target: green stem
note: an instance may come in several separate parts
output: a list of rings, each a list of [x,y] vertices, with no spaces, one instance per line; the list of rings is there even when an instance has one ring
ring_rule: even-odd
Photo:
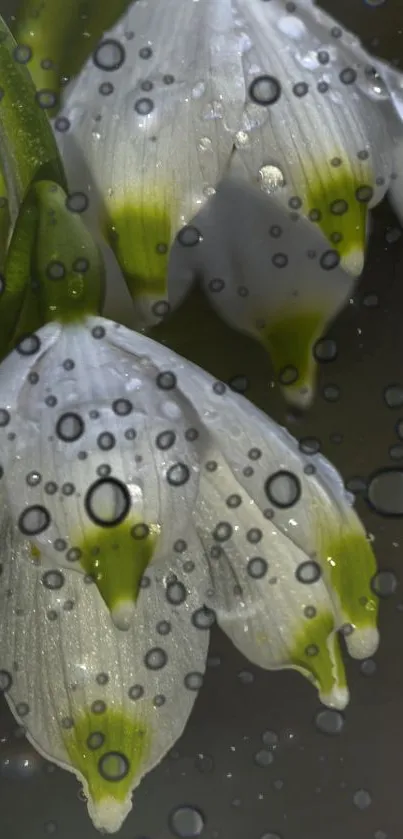
[[[10,228],[10,218],[7,186],[1,166],[0,167],[0,271],[3,271],[5,260]]]
[[[49,120],[45,111],[38,102],[35,87],[27,67],[17,59],[16,43],[4,21],[0,16],[0,157],[8,190],[9,199],[14,201],[11,211],[14,217],[32,181],[43,178],[51,179],[66,189],[65,175]]]
[[[47,0],[22,0],[17,15],[14,33],[19,44],[29,47],[32,53],[28,66],[37,89],[52,91],[58,99],[51,116],[57,111],[62,80],[76,75],[95,48],[103,33],[114,25],[133,0]]]

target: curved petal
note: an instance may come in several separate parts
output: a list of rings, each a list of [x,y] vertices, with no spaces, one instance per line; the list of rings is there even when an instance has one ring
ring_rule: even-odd
[[[166,566],[163,577],[151,571],[144,580],[137,606],[135,623],[127,633],[121,633],[114,627],[97,589],[74,571],[44,573],[44,568],[29,561],[29,545],[14,535],[9,523],[6,536],[6,555],[0,583],[0,686],[16,719],[26,730],[27,737],[43,756],[75,774],[83,784],[90,815],[96,828],[111,832],[117,831],[132,808],[131,794],[143,776],[157,764],[182,733],[203,678],[209,633],[200,631],[192,620],[193,613],[200,607],[198,589],[203,589],[204,569],[199,566],[187,575],[179,558]],[[172,597],[169,589],[174,585],[181,596]]]
[[[180,229],[187,225],[212,192],[227,166],[244,103],[244,83],[238,41],[234,32],[230,0],[206,0],[202,3],[190,3],[186,0],[158,0],[152,3],[133,3],[123,21],[109,33],[67,98],[61,119],[70,120],[70,130],[61,136],[62,151],[71,144],[79,149],[92,175],[104,206],[103,227],[117,255],[131,292],[139,304],[144,304],[143,318],[150,323],[160,319],[154,305],[167,297],[166,275],[168,247]],[[187,247],[198,243],[197,232],[191,230],[182,235]],[[112,79],[110,71],[114,54],[117,66]],[[73,184],[80,173],[72,171]]]
[[[352,506],[352,498],[346,491],[341,477],[333,466],[321,455],[304,454],[296,439],[240,395],[232,392],[201,369],[143,336],[133,336],[127,329],[112,329],[109,341],[123,348],[137,343],[145,355],[153,358],[155,364],[163,364],[175,375],[179,389],[198,411],[210,438],[210,450],[206,454],[207,462],[214,462],[217,452],[224,458],[232,474],[233,489],[224,481],[223,496],[243,491],[249,503],[253,502],[289,540],[291,551],[293,544],[305,553],[309,572],[322,574],[334,604],[337,626],[344,626],[347,646],[353,656],[358,658],[370,656],[378,645],[378,633],[376,628],[377,600],[370,585],[376,570],[376,561],[363,527]],[[216,520],[211,520],[211,530],[216,526]]]
[[[349,698],[343,662],[335,632],[338,628],[331,598],[320,576],[308,586],[299,572],[307,566],[307,555],[282,532],[274,521],[270,521],[238,483],[225,460],[219,455],[214,459],[215,469],[205,469],[200,486],[200,502],[195,511],[196,528],[209,559],[214,595],[209,601],[216,611],[218,622],[241,652],[256,664],[267,669],[293,668],[305,675],[317,688],[322,702],[331,707],[344,708]]]
[[[124,629],[133,618],[141,575],[148,564],[167,555],[186,529],[198,490],[199,462],[204,445],[202,436],[198,439],[198,415],[176,387],[174,377],[161,366],[135,355],[138,337],[133,334],[132,351],[121,352],[108,341],[111,322],[101,320],[62,327],[47,327],[23,340],[1,366],[2,402],[0,409],[0,444],[3,450],[4,481],[15,526],[29,538],[35,551],[51,567],[75,568],[93,577],[118,626]]]
[[[286,209],[239,177],[239,168],[236,176],[225,180],[198,224],[204,238],[199,251],[198,271],[203,278],[203,287],[212,305],[229,324],[256,337],[269,352],[276,377],[287,401],[301,408],[307,408],[313,400],[317,367],[314,355],[315,344],[353,293],[354,279],[338,265],[337,254],[329,246],[320,230],[303,217],[293,220]]]
[[[324,26],[302,6],[304,14],[300,17],[298,8],[290,13],[283,2],[263,3],[259,0],[233,0],[238,16],[238,26],[244,37],[244,68],[248,97],[243,126],[235,143],[255,184],[265,179],[265,169],[275,166],[279,172],[276,184],[269,189],[277,199],[294,211],[301,212],[318,225],[338,254],[344,267],[354,276],[359,276],[363,267],[368,209],[379,202],[387,190],[391,173],[391,143],[386,124],[376,105],[360,88],[367,83],[362,49],[356,54],[343,48],[342,30],[334,25],[331,29]]]

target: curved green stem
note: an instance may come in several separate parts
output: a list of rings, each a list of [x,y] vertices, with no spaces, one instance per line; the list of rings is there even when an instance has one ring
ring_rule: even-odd
[[[51,179],[66,189],[66,179],[54,136],[46,112],[39,104],[34,84],[27,68],[18,58],[17,45],[3,19],[0,16],[0,159],[3,167],[9,198],[15,205],[10,207],[14,217],[32,181],[41,178]]]
[[[14,33],[19,44],[28,47],[32,53],[28,66],[37,89],[51,91],[58,98],[51,115],[57,111],[62,80],[73,76],[78,73],[105,31],[112,27],[133,0],[47,0],[22,0],[17,15]]]
[[[6,256],[10,227],[10,218],[7,186],[1,165],[0,166],[0,271],[3,271]]]

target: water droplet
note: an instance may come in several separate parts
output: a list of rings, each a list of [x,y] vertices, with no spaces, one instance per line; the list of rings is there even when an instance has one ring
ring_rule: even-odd
[[[170,827],[174,835],[181,837],[181,839],[189,839],[198,836],[202,833],[205,823],[205,818],[201,811],[195,807],[190,806],[179,807],[172,811],[169,818]]]
[[[370,676],[374,675],[377,669],[376,662],[372,659],[367,659],[362,661],[360,667],[361,673],[366,676]]]
[[[259,182],[261,189],[270,194],[274,192],[285,185],[285,178],[281,169],[275,165],[268,164],[260,167],[258,174]]]
[[[265,485],[265,491],[267,496],[271,503],[280,508],[285,509],[294,505],[299,499],[301,492],[300,482],[296,475],[285,470],[281,470],[267,478]]]
[[[385,388],[384,393],[384,398],[386,403],[388,407],[392,409],[399,408],[403,406],[403,386],[399,384],[390,384]]]
[[[368,808],[372,802],[372,799],[370,794],[367,790],[361,789],[356,791],[353,797],[354,804],[358,809],[363,810]]]
[[[274,749],[277,747],[279,740],[277,733],[271,730],[266,730],[262,735],[262,741],[268,748]]]
[[[393,571],[384,570],[377,573],[373,578],[371,582],[371,587],[375,594],[382,598],[387,598],[392,596],[395,592],[397,588],[398,582],[396,575]]]
[[[383,469],[373,475],[370,479],[368,489],[367,498],[369,503],[378,514],[386,516],[403,516],[403,470],[397,469]]]
[[[266,767],[273,763],[274,759],[272,751],[265,749],[261,749],[254,755],[254,759],[257,765],[262,767]]]
[[[344,726],[344,716],[338,711],[329,709],[318,711],[315,718],[315,722],[318,729],[323,733],[331,735],[340,734]]]

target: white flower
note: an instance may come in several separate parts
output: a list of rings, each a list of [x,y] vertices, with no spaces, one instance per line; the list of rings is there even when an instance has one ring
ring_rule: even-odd
[[[267,348],[287,400],[303,408],[312,401],[315,374],[314,345],[353,293],[355,280],[362,270],[369,230],[369,212],[389,190],[398,210],[402,210],[400,162],[403,135],[395,92],[401,87],[400,74],[370,57],[355,38],[309,0],[291,4],[278,0],[207,0],[195,4],[184,0],[156,0],[133,3],[124,17],[110,30],[76,82],[67,89],[63,110],[55,125],[73,187],[81,191],[86,183],[91,205],[87,214],[96,229],[100,224],[118,259],[135,304],[134,313],[121,289],[116,264],[104,312],[139,328],[155,323],[180,303],[195,278],[201,278],[214,307],[232,325],[258,338]],[[373,67],[385,72],[385,84]]]
[[[117,831],[131,807],[131,793],[144,775],[159,761],[182,732],[203,679],[209,631],[214,619],[250,660],[267,669],[294,667],[314,683],[324,704],[342,709],[349,699],[337,632],[342,630],[351,656],[369,657],[377,647],[377,604],[371,586],[376,567],[372,550],[338,473],[323,457],[304,453],[293,438],[247,401],[198,368],[149,339],[102,318],[89,317],[71,324],[52,323],[24,339],[0,366],[1,527],[3,572],[0,578],[0,685],[14,714],[39,752],[75,774],[82,781],[95,827]]]

